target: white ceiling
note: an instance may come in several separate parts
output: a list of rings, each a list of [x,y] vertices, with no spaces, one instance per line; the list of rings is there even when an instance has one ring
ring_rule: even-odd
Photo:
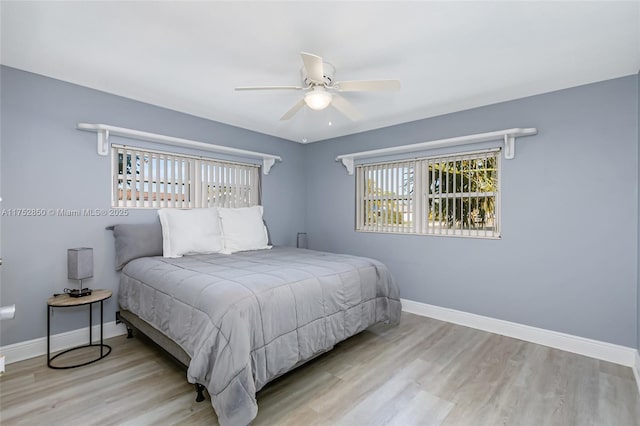
[[[321,2],[1,2],[1,63],[10,66],[225,123],[296,141],[315,141],[635,73],[640,69],[640,2]],[[350,122],[332,108],[316,112],[305,107],[291,121],[278,120],[303,94],[297,91],[237,92],[232,88],[245,85],[300,85],[301,51],[317,54],[336,67],[336,80],[400,78],[401,92],[342,94],[366,116],[361,122]]]

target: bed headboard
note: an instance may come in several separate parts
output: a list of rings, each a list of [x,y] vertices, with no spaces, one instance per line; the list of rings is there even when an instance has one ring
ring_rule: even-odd
[[[128,224],[120,224],[109,227],[107,229],[111,228],[115,237],[116,261],[116,270],[121,270],[126,264],[132,260],[143,257],[156,256],[162,256],[163,250],[162,229],[159,220],[152,223]]]

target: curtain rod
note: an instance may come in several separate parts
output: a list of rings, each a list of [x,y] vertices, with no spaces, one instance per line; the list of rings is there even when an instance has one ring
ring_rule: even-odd
[[[537,128],[513,128],[497,131],[470,135],[437,140],[419,143],[372,150],[340,155],[336,157],[336,161],[341,161],[351,176],[354,171],[354,162],[356,159],[371,158],[395,154],[416,152],[425,150],[490,141],[495,140],[504,140],[504,155],[505,159],[513,159],[515,156],[515,137],[529,136],[537,134]]]
[[[263,174],[267,175],[276,161],[282,161],[280,156],[213,144],[169,136],[102,124],[77,123],[77,128],[81,130],[97,132],[97,153],[102,156],[107,156],[109,152],[109,136],[117,136],[158,143],[167,145],[178,146],[240,156],[244,157],[261,159],[263,164]]]

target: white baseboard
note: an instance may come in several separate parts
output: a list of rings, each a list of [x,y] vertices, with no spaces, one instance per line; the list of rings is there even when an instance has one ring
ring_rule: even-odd
[[[469,327],[522,340],[566,351],[630,367],[638,366],[638,351],[634,348],[609,343],[549,330],[529,326],[469,313],[408,300],[401,299],[403,310],[407,312]],[[638,384],[638,367],[635,368],[636,380]]]
[[[47,337],[43,337],[31,340],[0,347],[0,353],[5,356],[5,362],[8,364],[46,354],[47,348]],[[89,327],[84,328],[58,334],[51,336],[51,353],[89,343]],[[122,324],[117,324],[114,322],[104,323],[104,339],[126,334],[126,327]],[[92,337],[94,342],[99,341],[100,335],[100,325],[94,325],[92,329]]]

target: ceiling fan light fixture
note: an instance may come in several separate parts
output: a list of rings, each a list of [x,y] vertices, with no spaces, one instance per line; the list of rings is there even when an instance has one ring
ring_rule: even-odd
[[[305,95],[304,98],[305,103],[313,110],[322,110],[328,107],[332,99],[332,95],[321,87],[314,87],[313,91],[310,92]]]
[[[355,80],[338,82],[334,80],[335,68],[331,64],[324,62],[322,57],[309,53],[301,52],[303,67],[301,68],[302,86],[247,86],[235,87],[236,91],[255,90],[303,90],[308,92],[300,99],[279,119],[283,121],[289,120],[306,105],[312,110],[325,110],[330,104],[339,112],[352,121],[357,121],[363,118],[362,114],[348,101],[336,92],[360,92],[383,91],[396,91],[400,89],[400,82],[396,80]],[[329,126],[333,125],[329,121]]]

